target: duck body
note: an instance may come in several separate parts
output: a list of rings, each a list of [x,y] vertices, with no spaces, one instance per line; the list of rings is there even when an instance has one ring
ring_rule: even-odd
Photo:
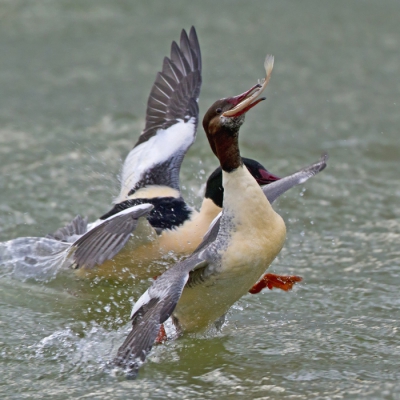
[[[253,101],[261,91],[257,85],[241,95],[215,102],[206,113],[203,120],[203,125],[212,150],[219,160],[223,172],[224,206],[220,220],[218,233],[214,240],[209,242],[208,246],[199,252],[197,256],[208,261],[208,265],[204,267],[197,286],[189,281],[182,294],[173,313],[175,324],[182,331],[189,332],[207,329],[213,322],[224,314],[234,302],[247,293],[281,250],[286,236],[286,229],[282,218],[275,212],[259,186],[243,164],[239,149],[238,138],[239,130],[244,121],[246,112],[260,101]]]
[[[207,330],[211,324],[228,311],[231,305],[246,294],[267,268],[280,251],[284,243],[286,235],[286,230],[284,221],[273,209],[258,184],[245,168],[241,166],[231,173],[223,172],[224,179],[225,199],[218,237],[200,256],[212,260],[202,274],[203,284],[188,284],[185,288],[173,314],[175,322],[179,329],[186,332],[195,332]]]

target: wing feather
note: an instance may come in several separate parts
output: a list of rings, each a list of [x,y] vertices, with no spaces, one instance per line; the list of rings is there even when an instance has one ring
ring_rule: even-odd
[[[263,191],[266,196],[271,204],[281,195],[293,187],[306,182],[310,178],[322,171],[327,166],[328,154],[324,153],[321,157],[319,161],[308,166],[302,169],[295,173],[280,179],[280,180],[271,183],[263,187]]]
[[[165,322],[171,315],[174,310],[189,276],[189,271],[207,265],[207,261],[202,259],[197,256],[192,256],[181,262],[176,264],[159,277],[145,293],[139,299],[135,306],[132,316],[132,328],[126,339],[119,349],[113,363],[118,366],[128,368],[131,376],[136,376],[140,365],[144,362],[147,355],[152,347],[160,329],[161,324]]]
[[[132,233],[136,228],[139,218],[144,217],[153,209],[153,205],[149,204],[141,204],[124,210],[108,218],[93,228],[72,244],[70,254],[73,258],[74,268],[83,268],[92,269],[95,265],[100,265],[105,261],[114,257],[124,246],[129,239]]]
[[[147,106],[145,127],[134,147],[128,155],[124,163],[121,176],[121,191],[115,202],[118,203],[125,200],[138,189],[147,185],[166,185],[179,191],[179,172],[184,155],[195,140],[199,114],[198,101],[202,81],[201,72],[201,51],[195,30],[192,26],[188,37],[186,30],[182,30],[179,45],[172,41],[170,56],[163,59],[162,71],[158,72],[149,96]],[[165,172],[160,174],[160,170]]]
[[[72,221],[65,226],[58,229],[54,232],[50,234],[46,235],[46,238],[53,239],[63,242],[67,242],[72,243],[80,236],[87,232],[87,228],[88,222],[87,217],[84,218],[79,215],[77,215]]]

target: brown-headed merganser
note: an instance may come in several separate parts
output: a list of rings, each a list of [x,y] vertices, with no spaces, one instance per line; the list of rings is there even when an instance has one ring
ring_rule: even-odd
[[[238,135],[246,113],[263,99],[258,97],[268,82],[273,66],[273,57],[268,55],[265,62],[266,76],[263,85],[257,85],[241,95],[219,100],[212,105],[204,116],[203,125],[212,150],[219,160],[223,173],[224,200],[222,213],[215,221],[199,246],[192,255],[183,261],[176,264],[159,277],[137,302],[132,311],[132,330],[120,348],[114,363],[119,366],[128,367],[134,375],[151,348],[164,322],[171,316],[176,329],[181,332],[202,332],[224,315],[233,304],[250,290],[280,251],[285,241],[286,231],[284,220],[274,210],[271,205],[277,196],[295,185],[303,182],[323,169],[326,165],[326,158],[290,177],[279,180],[261,188],[245,167],[239,152]]]

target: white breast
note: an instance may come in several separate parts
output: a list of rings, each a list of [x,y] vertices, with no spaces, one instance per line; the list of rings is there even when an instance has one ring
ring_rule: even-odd
[[[178,319],[183,330],[192,332],[204,330],[225,313],[233,303],[247,293],[265,271],[282,248],[286,234],[285,224],[280,216],[274,211],[257,183],[244,167],[237,170],[223,175],[225,192],[224,201],[224,209],[220,228],[219,239],[223,236],[226,247],[221,249],[221,257],[208,267],[214,274],[208,277],[204,282],[193,287],[185,287],[174,314]]]

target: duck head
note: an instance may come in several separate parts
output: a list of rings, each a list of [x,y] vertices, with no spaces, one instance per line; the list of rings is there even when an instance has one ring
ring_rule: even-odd
[[[264,64],[266,71],[266,77],[262,82],[257,84],[242,94],[233,97],[217,100],[207,111],[203,119],[203,127],[206,133],[212,150],[219,160],[222,168],[225,172],[230,172],[242,165],[238,143],[238,136],[239,130],[244,121],[245,115],[248,111],[260,102],[266,98],[259,97],[269,81],[273,66],[274,57],[267,56]]]

